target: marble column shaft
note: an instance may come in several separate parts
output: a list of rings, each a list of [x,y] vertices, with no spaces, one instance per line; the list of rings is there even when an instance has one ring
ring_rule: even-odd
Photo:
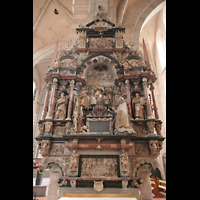
[[[156,99],[155,98],[154,87],[153,83],[152,83],[150,88],[152,96],[153,103],[155,116],[156,119],[159,119],[159,115],[157,109]]]
[[[55,96],[55,90],[57,86],[57,82],[58,82],[57,78],[54,78],[53,81],[53,83],[51,91],[51,97],[49,107],[48,116],[45,118],[50,119],[54,118],[53,117],[54,106]]]
[[[144,77],[142,79],[144,91],[145,91],[146,104],[147,110],[147,119],[153,119],[151,108],[150,101],[148,93],[148,87],[147,89],[148,86],[147,79],[148,78]]]
[[[75,81],[72,79],[70,82],[70,89],[69,100],[68,111],[66,120],[71,120],[72,105],[73,91]]]
[[[50,86],[50,84],[48,83],[46,91],[45,100],[43,108],[41,120],[44,120],[46,117],[48,107],[49,101]]]

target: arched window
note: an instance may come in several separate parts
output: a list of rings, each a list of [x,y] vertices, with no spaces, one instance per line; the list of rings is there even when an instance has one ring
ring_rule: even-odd
[[[159,57],[161,68],[162,72],[164,68],[165,68],[166,64],[166,57],[165,44],[164,37],[163,37],[161,29],[160,28],[157,30],[156,37],[156,41],[157,49]]]
[[[35,100],[36,92],[37,90],[35,81],[33,79],[33,102]]]

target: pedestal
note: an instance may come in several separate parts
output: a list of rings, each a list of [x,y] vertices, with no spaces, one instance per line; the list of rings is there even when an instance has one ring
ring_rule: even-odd
[[[47,200],[57,200],[58,198],[58,193],[59,187],[56,183],[57,179],[60,177],[60,173],[59,172],[55,172],[50,170],[50,180],[48,190]]]

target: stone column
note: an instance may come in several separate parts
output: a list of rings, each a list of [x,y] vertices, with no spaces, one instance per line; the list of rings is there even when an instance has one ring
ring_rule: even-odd
[[[72,79],[70,82],[70,91],[69,98],[68,111],[66,120],[71,120],[72,105],[73,94],[73,90],[75,81]]]
[[[148,93],[148,86],[147,79],[148,78],[144,77],[142,79],[144,91],[145,91],[146,104],[147,110],[147,119],[153,119],[153,117],[151,109],[150,101]]]
[[[47,108],[48,110],[49,99],[50,87],[51,89],[50,84],[50,82],[48,82],[46,92],[45,100],[43,108],[41,120],[44,120],[46,118]]]
[[[58,82],[57,78],[54,78],[53,81],[53,83],[51,91],[51,98],[49,106],[48,117],[47,115],[46,119],[52,119],[53,117],[54,106],[55,94],[55,90],[57,86],[57,82]]]
[[[155,119],[159,119],[158,111],[157,110],[157,106],[155,98],[154,89],[155,88],[152,82],[151,83],[150,88],[152,96],[153,103],[155,116]]]
[[[139,189],[140,189],[140,195],[139,200],[153,200],[151,187],[150,176],[151,170],[151,166],[149,164],[145,164],[143,165],[138,169],[137,176],[141,178],[142,180],[143,178],[143,182]]]
[[[130,90],[130,83],[129,85],[130,81],[127,79],[126,78],[125,85],[126,83],[127,93],[127,97],[128,111],[130,118],[131,120],[132,118],[131,104]]]
[[[57,183],[57,180],[60,179],[58,178],[62,176],[61,170],[59,168],[56,164],[51,164],[50,167],[50,180],[48,188],[47,200],[57,200],[59,195],[58,193],[59,189],[59,187]]]

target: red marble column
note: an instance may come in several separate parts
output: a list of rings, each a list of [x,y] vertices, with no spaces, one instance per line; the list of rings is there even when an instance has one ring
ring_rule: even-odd
[[[69,100],[68,111],[66,120],[71,120],[71,116],[72,106],[73,90],[75,81],[72,79],[70,82],[70,89]]]
[[[128,80],[125,81],[125,82],[127,90],[127,97],[128,111],[130,118],[132,119],[131,103],[130,89],[130,83],[129,85],[130,81]]]
[[[156,119],[159,119],[159,115],[157,110],[157,106],[155,98],[154,88],[155,88],[152,82],[150,88],[151,91],[153,103],[155,116]]]
[[[50,89],[50,85],[49,82],[47,86],[45,100],[43,108],[41,120],[44,120],[46,118],[47,108],[48,110],[49,98]]]
[[[148,93],[148,86],[147,79],[148,78],[144,77],[142,79],[144,91],[145,91],[146,104],[147,110],[147,119],[154,119],[153,115],[152,114],[151,108],[150,101]]]
[[[46,118],[47,119],[52,119],[53,117],[54,106],[55,94],[55,90],[57,86],[57,82],[58,82],[57,78],[54,78],[53,81],[53,83],[51,91],[51,97],[49,106],[48,115]]]

